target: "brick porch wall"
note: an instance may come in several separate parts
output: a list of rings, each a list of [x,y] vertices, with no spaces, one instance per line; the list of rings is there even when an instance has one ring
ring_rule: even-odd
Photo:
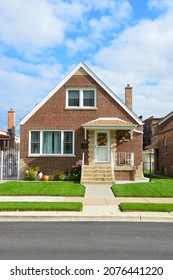
[[[135,171],[115,171],[115,180],[118,181],[134,181],[135,179]]]

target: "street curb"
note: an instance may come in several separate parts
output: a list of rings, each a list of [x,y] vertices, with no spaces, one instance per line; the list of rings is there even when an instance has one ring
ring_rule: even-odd
[[[0,215],[0,222],[51,222],[72,221],[80,221],[78,222],[85,221],[96,221],[100,222],[104,221],[115,222],[170,222],[168,223],[173,222],[173,216],[162,216],[158,217],[154,216],[138,215],[134,215],[124,216],[120,215],[112,216],[94,216],[89,215],[84,216],[70,215],[72,216],[64,215],[57,215],[57,213],[54,215],[43,215],[37,215],[39,214],[33,215],[34,214],[27,215],[24,213],[20,213],[20,215],[12,214],[14,215],[8,214]]]

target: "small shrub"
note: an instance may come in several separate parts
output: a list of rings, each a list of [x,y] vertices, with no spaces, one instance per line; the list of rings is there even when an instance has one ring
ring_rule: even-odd
[[[31,167],[31,168],[29,167],[28,166],[25,170],[25,180],[27,180],[32,181],[37,180],[37,175],[40,169],[38,166],[34,166],[36,167]]]
[[[63,181],[65,179],[65,175],[60,171],[56,171],[58,172],[55,172],[54,176],[54,180],[57,181]]]
[[[71,168],[69,176],[70,180],[75,181],[80,181],[81,175],[81,165],[77,165],[75,166],[74,166]]]

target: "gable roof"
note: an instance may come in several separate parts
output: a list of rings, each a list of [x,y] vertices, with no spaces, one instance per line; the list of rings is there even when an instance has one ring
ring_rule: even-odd
[[[42,101],[37,104],[20,122],[20,125],[22,125],[35,113],[55,94],[76,72],[81,68],[97,82],[113,99],[130,115],[139,125],[142,125],[142,122],[140,118],[123,103],[119,97],[109,88],[90,70],[83,62],[81,62],[75,66],[64,78],[63,80],[59,82],[59,83],[47,96],[42,99]]]
[[[171,112],[160,120],[158,123],[160,125],[173,116],[173,111]]]

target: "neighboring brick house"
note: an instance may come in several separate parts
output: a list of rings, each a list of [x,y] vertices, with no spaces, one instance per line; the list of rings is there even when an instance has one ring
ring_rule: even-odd
[[[125,90],[125,104],[85,65],[82,61],[27,115],[21,121],[21,165],[26,165],[31,166],[38,165],[44,173],[51,175],[57,170],[65,171],[75,164],[82,163],[82,183],[100,183],[113,182],[117,180],[135,180],[142,179],[143,175],[142,170],[142,121],[135,114],[132,110],[132,88],[128,84]]]
[[[153,130],[153,125],[158,122],[161,118],[154,118],[154,116],[151,116],[143,121],[143,169],[146,170],[150,170],[150,167],[153,173],[154,169],[154,149],[148,149],[148,146],[152,144]],[[150,163],[151,160],[151,165]]]
[[[13,148],[16,150],[19,150],[20,138],[19,136],[15,134],[15,111],[12,109],[8,111],[8,130],[5,130],[0,128],[0,151],[4,151],[8,149]]]
[[[146,147],[147,146],[152,144],[153,130],[153,125],[157,123],[161,118],[154,118],[154,116],[152,116],[142,122],[144,123],[143,126],[143,147],[144,151]]]
[[[155,162],[154,171],[159,174],[171,177],[173,177],[173,111],[170,113],[153,125],[153,135],[152,144],[150,147],[154,149],[154,156]]]

